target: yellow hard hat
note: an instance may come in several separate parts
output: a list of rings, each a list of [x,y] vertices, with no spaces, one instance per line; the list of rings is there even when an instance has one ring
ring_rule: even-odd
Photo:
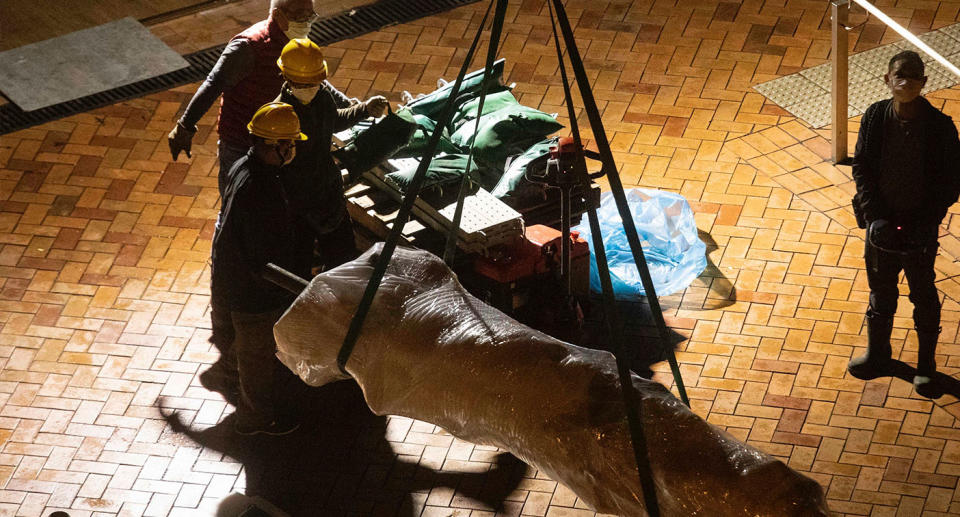
[[[317,45],[307,38],[291,39],[283,48],[277,63],[283,75],[287,80],[299,83],[318,84],[326,79],[328,69],[321,50]]]
[[[300,132],[300,126],[299,119],[291,105],[281,102],[271,102],[260,107],[253,116],[247,127],[248,131],[252,134],[262,138],[280,140],[307,140],[307,136]]]

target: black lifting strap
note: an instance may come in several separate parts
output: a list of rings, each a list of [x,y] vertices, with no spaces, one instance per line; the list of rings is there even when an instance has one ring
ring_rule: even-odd
[[[478,104],[478,108],[473,135],[468,152],[468,157],[465,169],[461,179],[454,215],[448,231],[443,256],[443,261],[452,268],[456,250],[457,235],[460,225],[468,186],[471,182],[469,175],[474,155],[474,150],[482,116],[485,99],[488,87],[488,82],[492,73],[493,65],[496,58],[508,0],[497,0],[497,5],[491,29],[491,33],[485,65]]]
[[[642,421],[642,406],[634,387],[626,355],[619,315],[613,292],[612,285],[596,208],[591,208],[587,211],[602,291],[605,335],[611,340],[618,372],[625,411],[646,511],[652,517],[659,517],[660,512],[652,470],[650,465],[647,443]],[[582,149],[582,142],[562,53],[557,33],[553,8],[548,1],[553,29],[553,35],[572,134],[577,149]],[[581,181],[585,183],[589,181],[584,157],[581,153],[577,153],[575,172]],[[566,44],[575,67],[579,57],[575,52],[571,39],[567,39]],[[589,90],[589,83],[578,81],[582,93],[584,89]],[[563,7],[558,0],[554,1],[559,15]],[[617,174],[615,167],[607,169],[607,173]],[[599,138],[606,139],[601,130]]]
[[[491,0],[475,37],[468,51],[456,80],[450,92],[447,102],[421,158],[418,168],[408,186],[398,213],[392,224],[391,230],[377,259],[359,305],[351,320],[346,336],[337,357],[338,368],[347,375],[346,365],[359,337],[364,322],[397,245],[402,235],[402,230],[409,218],[414,204],[425,180],[426,173],[438,145],[443,129],[449,124],[454,111],[455,101],[467,70],[471,62],[493,4]]]
[[[586,75],[565,10],[560,0],[553,0],[565,45],[570,57],[571,63],[595,140],[597,144],[602,164],[602,170],[608,180],[632,253],[636,265],[640,274],[645,293],[653,314],[663,348],[667,353],[667,357],[681,400],[689,407],[689,402],[674,351],[669,339],[668,331],[635,225],[626,198],[610,146],[603,127],[602,120]]]

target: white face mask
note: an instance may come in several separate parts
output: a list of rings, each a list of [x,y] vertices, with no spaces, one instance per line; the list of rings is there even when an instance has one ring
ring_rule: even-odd
[[[287,37],[291,39],[305,38],[308,37],[312,24],[313,23],[309,21],[304,22],[288,21],[288,29],[284,32]]]
[[[320,86],[319,85],[311,87],[295,87],[291,86],[290,89],[291,94],[303,104],[308,104],[314,99],[319,90]]]

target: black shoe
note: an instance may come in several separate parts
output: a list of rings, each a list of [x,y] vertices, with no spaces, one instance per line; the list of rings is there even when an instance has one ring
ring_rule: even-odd
[[[885,376],[890,376],[893,364],[892,360],[888,358],[880,359],[872,359],[869,354],[865,354],[850,360],[847,367],[847,371],[853,376],[862,380],[870,380]]]
[[[890,337],[892,332],[893,320],[892,316],[882,316],[871,309],[866,314],[868,345],[866,353],[849,361],[847,368],[851,375],[862,380],[870,380],[882,376],[889,375],[892,363],[892,351],[890,343]]]
[[[939,398],[944,393],[935,379],[936,369],[935,355],[940,328],[936,328],[927,330],[916,327],[918,338],[918,357],[917,370],[913,380],[914,387],[918,394],[926,398]]]
[[[271,422],[267,425],[255,426],[243,426],[237,421],[234,425],[234,431],[238,434],[245,436],[251,436],[261,434],[272,436],[281,436],[289,434],[295,431],[300,427],[300,423],[293,420],[280,418]]]
[[[941,397],[945,393],[936,380],[934,376],[918,375],[914,376],[913,382],[916,392],[923,397],[931,399],[936,399]]]

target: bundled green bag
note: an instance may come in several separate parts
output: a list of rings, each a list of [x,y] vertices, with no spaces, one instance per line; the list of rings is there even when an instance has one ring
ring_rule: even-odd
[[[509,89],[499,92],[487,95],[484,102],[483,112],[480,116],[486,115],[504,108],[520,105]],[[463,104],[454,115],[451,126],[459,129],[465,123],[469,121],[475,121],[478,115],[478,111],[481,97],[477,96]]]
[[[433,157],[426,173],[426,177],[421,192],[422,196],[432,190],[442,189],[449,185],[453,187],[458,186],[461,178],[467,166],[468,156],[463,154],[447,154]],[[390,173],[385,176],[387,181],[397,187],[400,191],[405,193],[417,170],[417,165],[412,167]],[[476,180],[481,177],[481,170],[475,161],[471,161],[469,175]]]
[[[416,114],[427,116],[436,120],[440,115],[450,95],[454,82],[450,82],[427,95],[413,100],[405,106]],[[465,75],[456,99],[464,102],[478,95],[482,88],[484,73],[484,69],[480,69]],[[493,65],[487,84],[487,93],[501,91],[506,88],[501,83],[505,60],[500,58]]]
[[[480,126],[474,143],[474,121],[461,124],[450,138],[453,143],[466,150],[473,142],[474,146],[474,156],[486,167],[503,171],[506,157],[523,153],[528,147],[546,136],[563,128],[552,116],[535,109],[518,104],[512,106],[508,106],[480,117]],[[487,189],[491,189],[496,185],[497,177],[492,184],[480,184]]]
[[[551,147],[556,145],[559,138],[554,137],[536,143],[521,154],[513,158],[507,169],[491,192],[495,196],[499,198],[509,205],[515,207],[522,205],[524,200],[532,198],[542,198],[546,187],[542,184],[532,182],[524,177],[528,169],[541,174],[545,170]]]
[[[425,115],[412,115],[418,126],[414,133],[406,145],[393,156],[400,158],[405,157],[413,157],[420,158],[422,155],[436,126],[436,122]],[[444,129],[436,150],[436,154],[442,153],[455,154],[462,153],[462,150],[451,142],[448,131]]]
[[[412,114],[405,110],[401,110],[395,113],[391,110],[383,119],[358,132],[353,141],[346,148],[335,151],[333,155],[347,168],[351,178],[355,177],[379,164],[395,154],[408,143],[418,126]]]

